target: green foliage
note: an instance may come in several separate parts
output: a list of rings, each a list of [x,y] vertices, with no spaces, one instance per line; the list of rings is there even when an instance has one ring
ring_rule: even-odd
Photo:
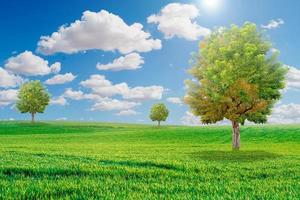
[[[16,105],[18,110],[22,113],[29,113],[34,114],[39,113],[43,113],[50,100],[50,97],[46,89],[41,83],[40,81],[31,81],[22,85],[19,91],[17,104]]]
[[[155,130],[153,126],[114,124],[55,122],[31,124],[21,122],[0,122],[0,199],[279,199],[297,199],[300,195],[300,169],[299,165],[300,153],[300,125],[288,126],[248,126],[242,127],[242,135],[247,146],[239,152],[232,152],[228,145],[231,141],[229,133],[230,127],[192,127],[166,126]]]
[[[153,107],[151,108],[150,115],[150,119],[153,121],[158,121],[160,123],[161,121],[165,121],[167,118],[169,114],[169,111],[165,105],[166,104],[161,103],[160,103],[153,105]]]
[[[234,25],[230,29],[224,28],[220,29],[214,32],[200,44],[200,51],[190,72],[195,77],[196,81],[187,81],[188,91],[185,101],[190,107],[192,111],[195,115],[200,116],[203,123],[215,123],[224,119],[224,118],[244,124],[246,120],[256,123],[263,123],[267,121],[267,115],[269,115],[274,104],[280,97],[280,90],[284,88],[285,84],[285,75],[287,71],[282,64],[277,61],[277,54],[270,51],[271,43],[264,38],[262,33],[258,31],[255,24],[246,23],[240,28]]]

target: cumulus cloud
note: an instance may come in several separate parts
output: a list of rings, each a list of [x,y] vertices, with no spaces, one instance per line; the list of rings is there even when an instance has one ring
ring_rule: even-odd
[[[287,66],[288,68],[289,69],[286,77],[287,83],[286,82],[287,89],[300,89],[300,70],[296,68],[291,66]]]
[[[280,19],[274,20],[268,21],[270,22],[266,25],[261,25],[262,28],[267,29],[274,29],[279,27],[279,26],[284,24],[284,21],[283,20],[279,18]]]
[[[50,71],[55,74],[59,73],[61,69],[61,64],[62,63],[56,62],[50,66]]]
[[[67,73],[65,74],[60,74],[56,75],[53,77],[45,81],[45,84],[52,85],[62,84],[67,83],[72,81],[77,77],[75,76],[71,73]]]
[[[57,105],[64,106],[68,105],[68,103],[66,99],[62,96],[59,96],[61,97],[51,99],[50,102],[51,105]]]
[[[153,99],[158,100],[162,98],[162,95],[165,89],[161,86],[154,86],[142,87],[142,86],[130,88],[126,83],[113,84],[113,83],[105,78],[105,76],[101,75],[91,75],[89,79],[81,82],[80,84],[85,87],[91,89],[93,93],[95,93],[103,97],[111,97],[117,95],[121,95],[124,99],[131,100],[146,100]]]
[[[18,98],[17,96],[18,94],[18,90],[14,89],[10,89],[6,90],[0,90],[0,107],[2,106],[6,106],[12,104],[16,102]]]
[[[114,60],[113,61],[112,63],[104,64],[97,63],[97,64],[96,68],[100,70],[109,70],[113,71],[130,70],[134,70],[138,69],[142,67],[141,65],[145,63],[144,62],[143,57],[142,57],[137,53],[132,53],[125,56],[122,56]]]
[[[105,78],[105,76],[101,75],[93,74],[95,75],[91,75],[89,79],[86,80],[81,82],[80,84],[85,87],[93,89],[96,89],[98,87],[103,87],[110,86],[113,84],[110,81]]]
[[[171,3],[162,8],[159,14],[154,14],[148,17],[147,21],[150,23],[158,24],[158,30],[162,32],[167,40],[175,36],[189,40],[193,41],[198,39],[211,33],[210,29],[201,26],[194,20],[199,16],[199,12],[198,8],[194,5],[190,4]]]
[[[92,93],[84,93],[84,92],[80,90],[76,91],[71,89],[72,88],[68,88],[60,98],[66,98],[74,100],[90,100],[95,103],[91,107],[90,111],[121,111],[116,115],[122,116],[129,115],[133,115],[137,114],[136,112],[131,109],[133,108],[140,105],[140,103],[138,102],[127,101],[125,100],[112,99],[108,97],[104,97],[99,95],[100,94]],[[57,100],[56,98],[56,103],[59,104],[59,102],[64,100],[58,98]]]
[[[23,79],[19,76],[13,74],[0,67],[0,87],[5,88],[13,87],[17,87],[19,85],[23,83]]]
[[[140,87],[128,88],[130,89],[126,92],[122,94],[124,99],[128,99],[137,101],[148,100],[152,99],[153,100],[158,100],[162,98],[162,95],[164,91],[164,88],[161,86],[152,86],[144,87],[138,86]]]
[[[83,99],[94,101],[98,101],[98,102],[109,98],[105,97],[103,97],[97,94],[93,93],[87,93],[83,95]]]
[[[77,20],[69,25],[60,27],[58,31],[51,34],[51,36],[42,36],[38,44],[38,51],[46,55],[53,54],[57,52],[67,53],[69,54],[94,49],[109,51],[113,51],[117,50],[123,54],[127,54],[135,51],[138,52],[148,52],[154,49],[161,49],[161,41],[157,39],[152,39],[150,33],[143,31],[143,25],[139,23],[135,23],[131,25],[127,25],[120,17],[104,10],[99,12],[85,11],[80,20]]]
[[[91,93],[84,93],[83,91],[79,90],[75,91],[77,90],[72,90],[71,88],[67,88],[63,94],[62,97],[67,98],[73,100],[85,100],[100,101],[108,98],[104,98],[97,94]]]
[[[127,84],[125,83],[116,84],[114,85],[102,75],[91,75],[89,79],[86,80],[81,82],[80,85],[81,85],[92,90],[92,92],[104,97],[110,97],[116,95],[122,94],[128,90],[129,89]]]
[[[68,99],[77,100],[89,100],[94,103],[91,108],[92,111],[110,111],[114,110],[121,111],[116,114],[122,116],[129,115],[133,115],[138,114],[132,109],[141,104],[140,102],[144,100],[150,100],[161,99],[164,88],[160,86],[136,87],[131,88],[125,83],[114,84],[110,81],[106,79],[104,75],[97,75],[95,74],[90,76],[90,78],[86,80],[81,82],[80,85],[90,90],[88,94],[80,90],[74,90],[68,87],[65,91],[61,96]],[[119,97],[117,99],[111,98],[117,96]]]
[[[117,113],[116,115],[119,116],[131,116],[136,115],[139,113],[134,110],[128,109],[130,110],[123,110]]]
[[[52,73],[57,73],[59,72],[61,68],[61,63],[57,62],[49,66],[47,61],[40,57],[35,55],[30,51],[26,51],[16,56],[14,56],[8,59],[7,63],[5,65],[5,69],[16,74],[18,74],[28,76],[46,75]]]
[[[70,88],[67,88],[64,93],[63,96],[64,97],[74,100],[80,100],[84,99],[84,94],[83,92],[79,90],[80,91],[75,91]]]
[[[297,104],[291,103],[289,104],[280,104],[276,106],[273,110],[272,115],[268,118],[268,122],[270,123],[283,124],[289,124],[300,123],[300,104]]]
[[[171,102],[170,103],[182,105],[183,103],[182,99],[178,97],[169,97],[168,99],[167,97],[167,102]]]
[[[128,110],[133,108],[139,105],[140,105],[140,103],[125,101],[123,101],[115,99],[108,99],[100,102],[95,103],[92,107],[91,110],[94,111],[104,111],[121,110]]]

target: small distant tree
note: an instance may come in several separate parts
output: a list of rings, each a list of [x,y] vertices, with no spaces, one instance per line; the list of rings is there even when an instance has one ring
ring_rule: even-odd
[[[277,60],[278,53],[274,53],[270,51],[271,43],[263,37],[262,33],[258,31],[255,24],[246,23],[240,28],[234,25],[230,28],[223,28],[214,32],[200,44],[200,51],[190,72],[194,76],[196,81],[187,81],[188,91],[184,101],[189,105],[193,114],[201,117],[201,121],[206,124],[215,123],[224,119],[229,119],[232,123],[232,149],[240,149],[240,124],[244,124],[246,120],[256,123],[265,123],[275,102],[279,99],[281,95],[280,90],[284,88],[285,84],[285,75],[287,71],[285,67]]]
[[[49,94],[46,89],[41,83],[40,81],[31,81],[22,85],[20,88],[18,96],[18,100],[16,106],[18,110],[22,113],[31,113],[32,123],[36,122],[35,121],[35,114],[38,113],[43,113],[48,104],[49,104],[50,98]]]
[[[166,121],[167,118],[169,114],[169,111],[166,106],[162,103],[160,103],[153,105],[153,107],[151,109],[150,115],[150,119],[153,121],[157,121],[158,122],[158,126],[160,126],[161,121]]]

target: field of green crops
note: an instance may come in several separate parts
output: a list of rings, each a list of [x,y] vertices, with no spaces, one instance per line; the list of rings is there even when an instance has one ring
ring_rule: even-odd
[[[169,126],[159,128],[147,125],[104,124],[96,123],[69,123],[47,122],[33,125],[23,122],[0,122],[0,199],[300,199],[300,125],[286,126],[250,126],[242,127],[241,142],[241,151],[231,152],[231,128],[226,126],[202,127],[191,127]]]

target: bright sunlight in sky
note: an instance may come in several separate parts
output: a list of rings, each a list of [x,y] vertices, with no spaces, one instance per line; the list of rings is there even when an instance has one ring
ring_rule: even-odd
[[[221,1],[222,0],[202,0],[201,2],[201,6],[202,5],[204,9],[212,10],[216,10],[220,7]]]

